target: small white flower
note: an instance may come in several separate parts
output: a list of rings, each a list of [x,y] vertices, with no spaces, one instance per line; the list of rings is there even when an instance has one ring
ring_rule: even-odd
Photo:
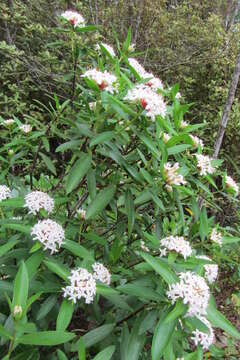
[[[22,311],[23,311],[21,306],[19,305],[15,305],[14,309],[13,310],[13,316],[14,318],[19,317],[21,317],[22,313]]]
[[[89,105],[90,110],[93,110],[91,111],[95,110],[97,103],[98,102],[91,102],[87,105]]]
[[[205,324],[206,325],[208,329],[208,333],[201,332],[199,329],[197,329],[192,333],[193,335],[190,339],[194,342],[195,346],[201,345],[204,350],[206,350],[211,346],[214,341],[214,332],[212,327],[210,323],[205,317],[201,316],[199,316],[199,320]]]
[[[188,309],[187,316],[194,316],[205,315],[208,306],[210,295],[209,289],[207,284],[205,280],[201,276],[197,275],[190,271],[184,273],[180,273],[179,277],[180,281],[176,283],[169,285],[169,290],[166,295],[171,299],[172,303],[175,303],[178,299],[182,299],[184,304],[188,304]]]
[[[8,120],[4,120],[3,123],[4,125],[9,126],[10,126],[15,123],[15,120],[13,119],[6,119]]]
[[[195,155],[197,159],[197,168],[198,168],[200,172],[200,176],[201,175],[213,174],[216,170],[214,166],[213,168],[211,161],[212,161],[209,156],[200,154],[195,154]]]
[[[152,73],[145,73],[143,77],[144,79],[151,78],[147,83],[144,84],[148,86],[153,90],[156,91],[159,89],[163,89],[163,84],[161,80],[153,75]]]
[[[96,283],[94,278],[93,275],[83,268],[77,268],[76,270],[72,270],[71,272],[71,276],[69,276],[70,284],[70,285],[63,288],[63,292],[65,293],[62,295],[75,303],[82,298],[84,298],[86,304],[92,303],[96,294]]]
[[[205,264],[204,267],[205,272],[205,276],[207,280],[210,284],[214,283],[217,278],[218,274],[218,265],[216,264]],[[197,258],[211,261],[212,260],[208,257],[204,255],[198,255]]]
[[[54,205],[54,200],[47,194],[43,192],[39,191],[33,191],[25,196],[25,204],[24,206],[28,208],[30,214],[32,214],[36,215],[41,209],[43,209],[49,214],[53,211]]]
[[[146,113],[146,116],[152,118],[150,119],[154,120],[156,116],[161,115],[159,116],[165,117],[167,108],[162,96],[153,91],[149,86],[141,84],[139,84],[134,88],[129,90],[127,94],[124,99],[125,100],[133,102],[140,102],[141,106],[145,109]]]
[[[33,236],[33,240],[37,240],[44,246],[44,250],[48,249],[51,250],[51,254],[55,252],[58,252],[63,243],[65,235],[62,226],[57,223],[56,222],[49,219],[45,219],[47,220],[42,220],[38,221],[38,223],[34,225],[32,229],[31,234]]]
[[[138,74],[142,79],[146,73],[146,71],[142,65],[134,58],[129,58],[128,61],[130,65]]]
[[[109,92],[112,93],[117,90],[117,79],[115,75],[111,74],[105,70],[104,72],[99,71],[95,69],[91,69],[91,70],[86,71],[82,76],[90,79],[96,82],[100,90],[104,90]]]
[[[81,208],[80,207],[77,211],[77,213],[83,221],[84,220],[86,219],[86,211]]]
[[[170,163],[168,162],[164,164],[164,175],[168,186],[174,185],[178,186],[183,184],[183,185],[187,183],[184,179],[183,175],[179,174],[179,165],[180,164],[176,163],[173,165]]]
[[[27,124],[24,124],[19,127],[21,131],[22,130],[24,133],[28,133],[32,131],[32,129],[31,125]]]
[[[216,230],[218,229],[214,228],[211,233],[210,238],[210,240],[216,243],[220,246],[222,246],[222,236],[221,232],[220,232]]]
[[[198,148],[199,145],[202,149],[204,146],[204,144],[202,140],[196,136],[190,135],[191,138],[193,142],[195,148]]]
[[[111,281],[111,275],[107,268],[102,264],[97,262],[93,264],[92,267],[94,271],[93,275],[94,279],[99,281],[106,285],[110,285]]]
[[[144,241],[142,240],[141,239],[140,245],[141,249],[146,252],[149,252],[150,251],[148,247],[146,246]]]
[[[85,21],[81,14],[78,13],[78,12],[70,10],[68,10],[61,14],[61,18],[62,17],[70,23],[75,27],[81,27],[85,26]]]
[[[6,200],[6,199],[11,197],[11,191],[8,187],[4,185],[0,185],[0,202],[4,200]]]
[[[134,52],[136,47],[136,44],[133,43],[129,45],[128,50],[130,52]]]
[[[177,92],[175,98],[177,99],[181,99],[182,96],[180,92]]]
[[[169,134],[165,133],[163,133],[163,142],[166,143],[171,139],[171,136]]]
[[[165,238],[164,238],[160,241],[161,247],[162,249],[163,247],[166,251],[174,251],[182,255],[184,258],[185,259],[192,254],[192,249],[188,241],[185,240],[184,237],[174,236],[170,236]]]
[[[101,43],[101,44],[108,52],[112,57],[115,57],[116,55],[114,49],[109,45],[105,43]],[[99,44],[97,44],[96,47],[97,51],[100,51],[101,49]]]
[[[239,192],[239,188],[237,184],[230,176],[227,175],[226,174],[225,179],[226,188],[228,188],[234,191],[237,196]]]
[[[181,130],[182,129],[186,127],[189,126],[189,123],[183,120],[182,119],[180,126]]]

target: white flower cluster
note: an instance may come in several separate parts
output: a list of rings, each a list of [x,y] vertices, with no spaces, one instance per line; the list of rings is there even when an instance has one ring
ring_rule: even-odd
[[[210,284],[214,283],[217,278],[218,274],[218,265],[216,264],[205,264],[204,267],[205,272],[205,276],[207,280]],[[202,259],[211,261],[212,260],[208,257],[204,255],[200,255],[196,256],[198,259]]]
[[[34,225],[32,229],[31,234],[33,236],[33,240],[37,240],[38,241],[44,246],[44,250],[48,249],[51,250],[51,254],[55,252],[58,252],[59,249],[62,245],[65,237],[64,230],[61,225],[60,225],[54,221],[49,219],[45,219],[47,220],[42,220],[38,221],[38,223]]]
[[[160,241],[161,247],[161,254],[163,254],[162,252],[162,248],[165,249],[164,254],[168,253],[166,252],[169,251],[174,251],[182,255],[184,258],[185,259],[192,254],[192,249],[188,241],[185,240],[184,237],[174,236],[170,236],[165,238],[164,238]]]
[[[199,316],[199,320],[206,325],[208,329],[208,333],[201,332],[198,328],[194,332],[193,330],[193,335],[191,338],[195,345],[196,346],[201,345],[204,350],[206,350],[213,344],[214,340],[214,332],[210,323],[205,317],[201,316]]]
[[[214,228],[211,233],[210,238],[210,240],[216,243],[220,246],[222,246],[222,236],[221,232],[220,232],[216,230],[218,229]]]
[[[177,92],[175,96],[176,99],[181,99],[182,96],[180,92]]]
[[[188,126],[189,126],[189,123],[183,120],[182,119],[180,126],[181,129],[183,129]]]
[[[166,143],[171,139],[171,136],[169,134],[165,133],[163,133],[163,142]]]
[[[112,57],[115,57],[116,55],[114,49],[109,45],[105,43],[101,43],[101,44],[108,52]],[[96,47],[97,51],[100,51],[101,49],[99,44],[97,44]]]
[[[144,68],[137,60],[133,58],[129,58],[128,61],[130,65],[138,74],[142,79],[149,79],[145,85],[149,86],[152,90],[156,91],[159,89],[163,89],[163,84],[161,80],[153,75],[152,73],[147,72]]]
[[[25,196],[25,205],[28,209],[30,214],[34,214],[35,215],[42,209],[43,209],[49,214],[53,211],[54,205],[54,200],[47,194],[43,192],[39,191],[33,191]]]
[[[7,198],[11,197],[11,190],[5,185],[0,185],[0,202],[7,199]]]
[[[209,300],[210,295],[208,286],[205,280],[200,276],[190,271],[184,273],[180,273],[179,277],[180,281],[176,283],[170,285],[168,290],[167,295],[174,304],[178,299],[182,299],[184,304],[188,304],[188,309],[187,316],[194,316],[205,315]]]
[[[91,79],[97,83],[100,90],[104,90],[109,92],[112,93],[117,90],[117,83],[116,85],[117,80],[116,76],[110,73],[105,70],[104,72],[99,71],[96,69],[92,69],[87,71],[81,76]]]
[[[146,116],[152,118],[150,119],[154,120],[156,116],[161,115],[159,116],[165,117],[166,113],[166,104],[165,104],[162,96],[151,90],[151,88],[145,84],[140,84],[138,85],[132,89],[130,89],[124,99],[131,102],[135,102],[139,101],[141,105],[145,110],[146,112]]]
[[[148,247],[146,246],[144,241],[142,240],[141,239],[140,245],[141,249],[146,252],[149,252],[150,251]]]
[[[85,21],[81,14],[78,13],[78,12],[70,10],[68,10],[61,14],[61,18],[62,17],[70,23],[75,27],[81,27],[85,26]]]
[[[15,123],[15,120],[13,119],[6,119],[8,120],[4,120],[3,123],[4,125],[9,126]]]
[[[86,211],[84,209],[80,208],[77,210],[77,213],[83,221],[84,220],[86,219]]]
[[[200,146],[202,149],[204,146],[204,144],[202,140],[196,136],[190,135],[191,138],[193,142],[195,148],[198,148]]]
[[[92,303],[96,294],[96,282],[92,274],[87,271],[86,269],[82,268],[77,268],[76,270],[72,270],[71,272],[71,276],[69,276],[70,284],[64,288],[63,289],[63,296],[71,300],[75,303],[82,298],[84,298],[86,304]]]
[[[200,171],[200,175],[214,174],[212,173],[214,173],[216,169],[212,166],[211,162],[212,160],[208,157],[210,156],[199,154],[195,154],[195,155],[197,159],[197,167]]]
[[[25,132],[23,133],[28,133],[32,131],[32,129],[31,125],[27,124],[24,124],[19,127],[21,131]]]
[[[168,162],[164,164],[164,173],[165,179],[167,184],[166,187],[168,191],[172,191],[172,186],[170,185],[175,185],[177,186],[186,184],[186,182],[184,179],[183,175],[179,174],[179,165],[180,164],[176,163],[173,165],[169,162]]]
[[[93,275],[94,279],[99,281],[106,285],[110,285],[111,281],[111,275],[107,268],[102,264],[97,262],[93,264],[92,267],[94,271]]]
[[[235,181],[230,176],[226,175],[225,178],[226,189],[227,188],[228,188],[234,191],[237,196],[239,192],[239,187]]]

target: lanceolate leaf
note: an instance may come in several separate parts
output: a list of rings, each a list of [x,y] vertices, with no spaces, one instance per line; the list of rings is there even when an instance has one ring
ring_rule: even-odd
[[[56,274],[64,280],[67,281],[69,276],[70,276],[70,271],[62,264],[52,260],[45,260],[44,263],[50,271]]]
[[[18,342],[21,344],[30,345],[49,346],[53,346],[65,343],[70,341],[75,337],[74,333],[58,331],[44,331],[40,332],[36,332],[27,334],[22,336],[23,337],[18,338]]]
[[[113,330],[114,328],[114,324],[105,324],[107,325],[103,325],[95,329],[90,331],[82,337],[82,339],[84,342],[86,348],[88,348],[98,343],[108,336]],[[72,351],[77,351],[78,347],[78,342],[72,346]]]
[[[86,216],[86,220],[93,218],[98,215],[101,211],[105,209],[105,208],[114,196],[116,190],[116,186],[112,185],[111,185],[106,188],[100,191],[95,198],[90,204],[87,209]]]
[[[23,310],[25,308],[28,296],[29,281],[27,268],[24,262],[22,262],[18,271],[14,282],[13,302],[13,308],[17,305],[22,307]]]
[[[111,346],[107,347],[107,348],[103,350],[94,357],[93,360],[110,360],[115,351],[115,346]]]
[[[135,220],[135,214],[134,203],[132,194],[130,190],[127,190],[126,194],[125,195],[125,205],[128,218],[128,234],[130,237],[133,229],[133,228]]]
[[[59,311],[58,318],[57,316],[56,330],[61,331],[65,331],[71,321],[74,309],[74,305],[72,301],[66,299],[62,301]]]
[[[152,360],[158,360],[162,357],[161,356],[166,348],[172,336],[176,323],[175,321],[168,322],[168,323],[164,321],[164,318],[161,318],[158,323],[155,329],[152,344]]]
[[[66,190],[67,194],[68,194],[74,190],[79,184],[83,177],[85,176],[89,169],[91,165],[92,156],[89,154],[82,153],[80,157],[76,162],[70,171],[67,178],[66,183]]]

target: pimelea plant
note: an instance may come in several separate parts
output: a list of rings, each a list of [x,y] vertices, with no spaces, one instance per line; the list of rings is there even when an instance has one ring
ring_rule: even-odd
[[[62,14],[61,41],[71,41],[73,54],[73,73],[69,99],[61,101],[56,95],[48,108],[42,104],[47,120],[45,124],[29,117],[24,125],[20,119],[2,119],[1,181],[0,188],[1,234],[0,328],[1,344],[0,354],[2,359],[117,359],[126,360],[149,359],[203,359],[205,351],[216,352],[213,328],[218,327],[239,340],[240,334],[217,309],[211,292],[218,275],[218,266],[229,244],[239,240],[213,222],[212,209],[221,211],[214,202],[215,193],[226,190],[226,196],[238,196],[238,185],[219,168],[222,162],[203,153],[203,141],[194,135],[203,125],[190,125],[185,118],[190,106],[183,104],[178,86],[168,87],[136,61],[131,48],[131,31],[122,46],[117,42],[116,50],[104,43],[84,49],[84,36],[97,28],[87,25],[82,15],[70,10]],[[215,180],[221,176],[223,180],[217,188]],[[81,62],[83,54],[88,61]]]

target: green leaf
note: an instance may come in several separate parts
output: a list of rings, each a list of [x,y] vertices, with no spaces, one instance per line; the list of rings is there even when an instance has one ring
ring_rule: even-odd
[[[70,271],[62,264],[52,260],[44,260],[44,263],[50,271],[56,274],[61,278],[66,281],[68,281],[68,277],[70,276]]]
[[[100,27],[95,25],[87,25],[89,26],[81,27],[75,27],[74,31],[78,33],[82,33],[94,31],[98,31]]]
[[[83,339],[81,337],[78,342],[79,346],[78,344],[78,359],[81,360],[86,360],[86,350]]]
[[[123,44],[123,51],[127,52],[131,43],[131,28],[129,28],[128,31],[127,37]]]
[[[143,315],[138,317],[137,317],[135,321],[129,338],[127,352],[127,359],[136,360],[138,360],[141,354],[146,338],[145,339],[145,334],[140,335],[139,332],[140,327],[143,319]]]
[[[55,305],[57,301],[57,299],[55,295],[51,295],[42,303],[36,317],[37,322],[38,321],[44,318],[52,309]]]
[[[187,144],[182,144],[180,145],[176,145],[167,149],[168,153],[168,155],[175,155],[184,151],[187,149],[192,147],[191,145]]]
[[[0,257],[1,257],[14,247],[18,242],[19,244],[19,240],[15,239],[10,239],[7,243],[1,246],[0,247]]]
[[[147,263],[159,274],[160,274],[163,279],[169,284],[170,284],[174,283],[178,281],[178,277],[175,274],[170,268],[169,265],[159,258],[157,259],[148,254],[146,254],[141,252],[140,254]]]
[[[81,140],[73,140],[69,141],[65,143],[60,145],[56,148],[55,152],[62,152],[73,149],[78,148],[79,148],[81,144]]]
[[[200,225],[199,229],[201,240],[204,240],[208,234],[208,220],[206,208],[203,208],[200,215]]]
[[[8,339],[12,339],[11,333],[10,335],[7,330],[0,324],[0,337],[2,337]]]
[[[74,333],[58,331],[43,331],[41,332],[36,332],[27,334],[22,336],[23,337],[18,338],[18,343],[28,345],[49,346],[53,346],[65,343],[70,341],[75,337]]]
[[[129,295],[136,296],[141,302],[141,299],[145,299],[154,301],[159,302],[160,298],[161,298],[159,294],[158,294],[150,288],[133,284],[125,284],[127,285],[118,286],[117,289],[118,290],[124,293]]]
[[[240,237],[231,237],[223,236],[222,239],[222,244],[225,245],[236,243],[240,241]]]
[[[42,159],[49,170],[51,172],[55,175],[57,175],[56,169],[55,166],[50,158],[44,154],[40,152],[41,153],[39,153]]]
[[[127,302],[122,299],[119,292],[111,288],[104,285],[98,284],[97,285],[97,294],[101,295],[112,303],[117,307],[123,309],[123,310],[132,311],[132,309],[128,304]]]
[[[91,168],[90,168],[87,174],[87,185],[90,197],[90,200],[93,200],[96,196],[96,178],[95,171]]]
[[[76,242],[70,240],[66,240],[63,245],[63,248],[67,249],[69,251],[73,254],[81,258],[86,259],[94,260],[94,256],[85,248],[81,245]]]
[[[6,223],[2,225],[3,230],[5,228],[18,231],[29,235],[31,231],[31,226],[27,225],[23,225],[14,223]]]
[[[111,185],[106,188],[100,191],[95,198],[89,205],[86,212],[86,220],[88,220],[94,217],[100,213],[101,211],[105,209],[105,208],[112,199],[114,195],[116,190],[116,186],[115,185]]]
[[[135,220],[135,213],[133,197],[130,189],[126,191],[125,196],[125,206],[128,217],[128,236],[131,236],[132,231],[134,226]]]
[[[28,271],[29,282],[32,279],[41,263],[44,257],[44,255],[42,251],[37,251],[39,252],[36,252],[26,260],[26,267]]]
[[[82,153],[80,157],[71,169],[67,177],[66,184],[65,186],[67,194],[68,194],[74,190],[79,184],[88,171],[91,165],[92,157],[90,154]]]
[[[14,209],[18,208],[22,208],[24,205],[24,198],[18,197],[17,198],[13,198],[7,199],[3,201],[0,202],[0,207],[14,208]]]
[[[99,144],[103,143],[110,140],[114,137],[114,132],[112,131],[107,131],[102,133],[101,133],[97,135],[90,141],[90,145],[88,146],[92,147]]]
[[[149,149],[153,156],[154,156],[158,159],[160,159],[160,153],[157,148],[155,144],[149,136],[142,134],[139,133],[138,136],[147,147]]]
[[[66,299],[62,301],[59,311],[56,323],[56,330],[59,331],[65,331],[70,323],[71,321],[74,309],[74,303]]]
[[[114,347],[113,345],[108,347],[103,350],[92,359],[94,360],[110,360],[115,351],[115,345]]]
[[[161,357],[164,351],[167,347],[170,341],[175,328],[176,322],[174,321],[169,322],[165,322],[163,318],[161,318],[158,323],[155,329],[152,344],[152,350],[151,348],[152,356],[152,360],[159,360]]]
[[[186,313],[187,309],[187,306],[183,304],[183,302],[179,300],[178,300],[174,308],[167,316],[164,321],[167,323],[172,321],[176,319]]]
[[[62,351],[58,349],[57,348],[57,352],[58,360],[68,360],[67,357],[63,352],[64,351]]]
[[[17,305],[21,306],[23,310],[25,308],[28,296],[29,281],[27,268],[24,262],[22,262],[15,278],[14,284],[13,297],[13,308]]]
[[[231,322],[226,319],[224,315],[219,312],[216,307],[213,297],[211,296],[209,304],[207,311],[207,317],[211,324],[215,327],[221,328],[223,330],[233,337],[239,340],[240,338],[240,334],[238,330],[231,324]]]
[[[82,339],[84,342],[86,348],[88,348],[98,343],[108,336],[113,330],[115,325],[116,324],[105,324],[95,329],[90,331],[82,337]],[[73,344],[72,349],[72,351],[76,351],[78,350],[79,342],[79,340],[77,343]]]

